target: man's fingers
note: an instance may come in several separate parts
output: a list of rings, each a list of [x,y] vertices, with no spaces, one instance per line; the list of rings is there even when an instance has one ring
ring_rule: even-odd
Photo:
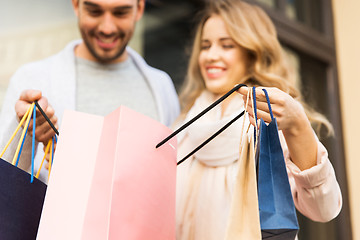
[[[39,100],[42,96],[42,94],[40,90],[36,90],[28,89],[29,90],[24,90],[21,94],[19,100],[22,100],[28,102],[32,102],[36,100]]]
[[[45,113],[46,115],[50,120],[54,125],[57,121],[57,117],[54,115],[55,113],[54,109],[49,105],[46,110]],[[46,122],[47,122],[47,121],[40,111],[37,111],[36,114],[36,125],[40,125]],[[48,122],[49,128],[50,126],[50,124]]]
[[[35,136],[37,141],[42,142],[45,144],[47,144],[47,143],[55,134],[54,130],[51,127],[47,121],[40,125],[37,125],[35,132]],[[51,119],[50,119],[53,123],[56,129],[58,129],[57,120],[56,116],[52,116],[54,117]]]
[[[50,129],[48,128],[38,130],[38,128],[36,128],[35,136],[37,141],[45,143],[47,143],[55,134],[54,130],[51,127]]]
[[[42,95],[41,91],[37,90],[24,90],[21,94],[18,100],[15,105],[15,111],[18,118],[19,119],[21,119],[24,115],[32,103],[36,100],[38,100],[39,103],[42,108],[46,110],[48,106],[48,102],[46,98],[44,97],[42,97]]]
[[[48,112],[48,109],[50,106],[46,97],[40,97],[42,98],[38,99],[38,103],[42,110],[48,115],[47,110]]]
[[[44,124],[46,127],[46,123],[50,129],[51,128],[50,124],[47,121],[43,115],[39,112],[37,112],[36,115],[36,126],[40,126]],[[56,124],[58,119],[57,118],[54,114],[53,108],[48,114],[45,113],[49,119],[53,124]],[[31,120],[29,124],[29,130],[32,129],[33,124],[33,120]],[[50,109],[50,106],[49,107]]]
[[[21,119],[23,117],[30,106],[30,104],[24,101],[20,100],[18,100],[15,105],[15,111],[18,118]]]
[[[51,126],[41,114],[39,112],[36,118],[36,122],[35,137],[37,141],[42,142],[45,144],[55,135],[55,132]],[[57,122],[58,118],[54,115],[54,111],[52,110],[51,109],[49,119],[56,129],[58,129],[58,125]],[[33,121],[31,120],[29,124],[28,131],[30,135],[31,136],[32,136],[33,130]]]

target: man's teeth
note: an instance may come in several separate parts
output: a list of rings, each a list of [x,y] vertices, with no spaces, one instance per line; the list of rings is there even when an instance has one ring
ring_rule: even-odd
[[[106,39],[100,38],[100,40],[101,42],[109,44],[109,43],[113,43],[114,41],[114,39]]]
[[[222,69],[218,68],[211,68],[207,69],[207,72],[210,73],[218,73],[222,71]]]

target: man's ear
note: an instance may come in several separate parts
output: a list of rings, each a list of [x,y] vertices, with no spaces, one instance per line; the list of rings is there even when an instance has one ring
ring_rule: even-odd
[[[79,3],[80,5],[79,1],[81,0],[72,0],[72,3],[75,14],[78,18],[79,15]]]
[[[137,12],[136,19],[137,21],[140,20],[144,13],[145,5],[145,0],[138,0],[137,7]]]

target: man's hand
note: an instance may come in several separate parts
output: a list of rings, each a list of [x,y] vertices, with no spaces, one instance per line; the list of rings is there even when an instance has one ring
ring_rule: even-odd
[[[48,102],[48,100],[44,97],[42,95],[41,91],[37,90],[26,90],[21,93],[19,100],[15,103],[15,109],[18,119],[22,118],[32,103],[37,99],[38,103],[50,120],[54,125],[56,129],[58,129],[57,120],[54,110]],[[35,137],[37,141],[44,143],[45,146],[49,140],[55,133],[54,131],[46,120],[42,115],[38,109],[37,111],[36,118],[36,122]],[[31,119],[28,131],[32,137],[32,129],[33,123]]]

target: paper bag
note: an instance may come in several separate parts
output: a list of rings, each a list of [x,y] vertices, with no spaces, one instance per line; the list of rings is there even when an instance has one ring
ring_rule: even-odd
[[[34,240],[36,236],[46,190],[46,184],[35,178],[31,184],[30,179],[30,174],[5,161],[0,158],[0,235],[0,239],[13,240]]]
[[[267,100],[272,121],[268,125],[261,119],[258,143],[258,192],[260,216],[260,221],[263,239],[284,240],[294,240],[299,229],[297,219],[296,212],[292,196],[282,149],[279,138],[277,124],[276,120],[273,116],[269,99],[266,90],[264,90]]]
[[[33,171],[30,174],[17,167],[27,133],[29,124],[32,117],[36,119],[36,108],[34,102],[29,108],[21,120],[10,139],[4,148],[0,155],[2,157],[5,152],[20,129],[24,125],[20,139],[15,152],[12,164],[1,158],[0,162],[0,239],[13,240],[35,240],[37,232],[47,185],[34,177]],[[32,156],[26,156],[31,159],[32,170],[34,166],[35,130],[36,124],[33,124]],[[38,176],[40,169],[39,170],[37,176]]]
[[[49,181],[39,228],[38,239],[48,240],[65,239],[79,240],[120,239],[133,240],[154,239],[175,239],[175,192],[176,170],[176,139],[173,139],[161,148],[155,149],[156,144],[172,131],[156,121],[122,106],[107,116],[103,117],[71,111],[66,111],[63,118],[52,170],[52,174]]]
[[[239,169],[237,175],[233,198],[230,213],[230,220],[228,226],[226,237],[225,240],[243,239],[256,240],[261,239],[261,235],[259,215],[257,190],[256,175],[255,162],[254,147],[253,136],[248,143],[248,139],[244,139],[243,144],[241,148],[239,160]]]

